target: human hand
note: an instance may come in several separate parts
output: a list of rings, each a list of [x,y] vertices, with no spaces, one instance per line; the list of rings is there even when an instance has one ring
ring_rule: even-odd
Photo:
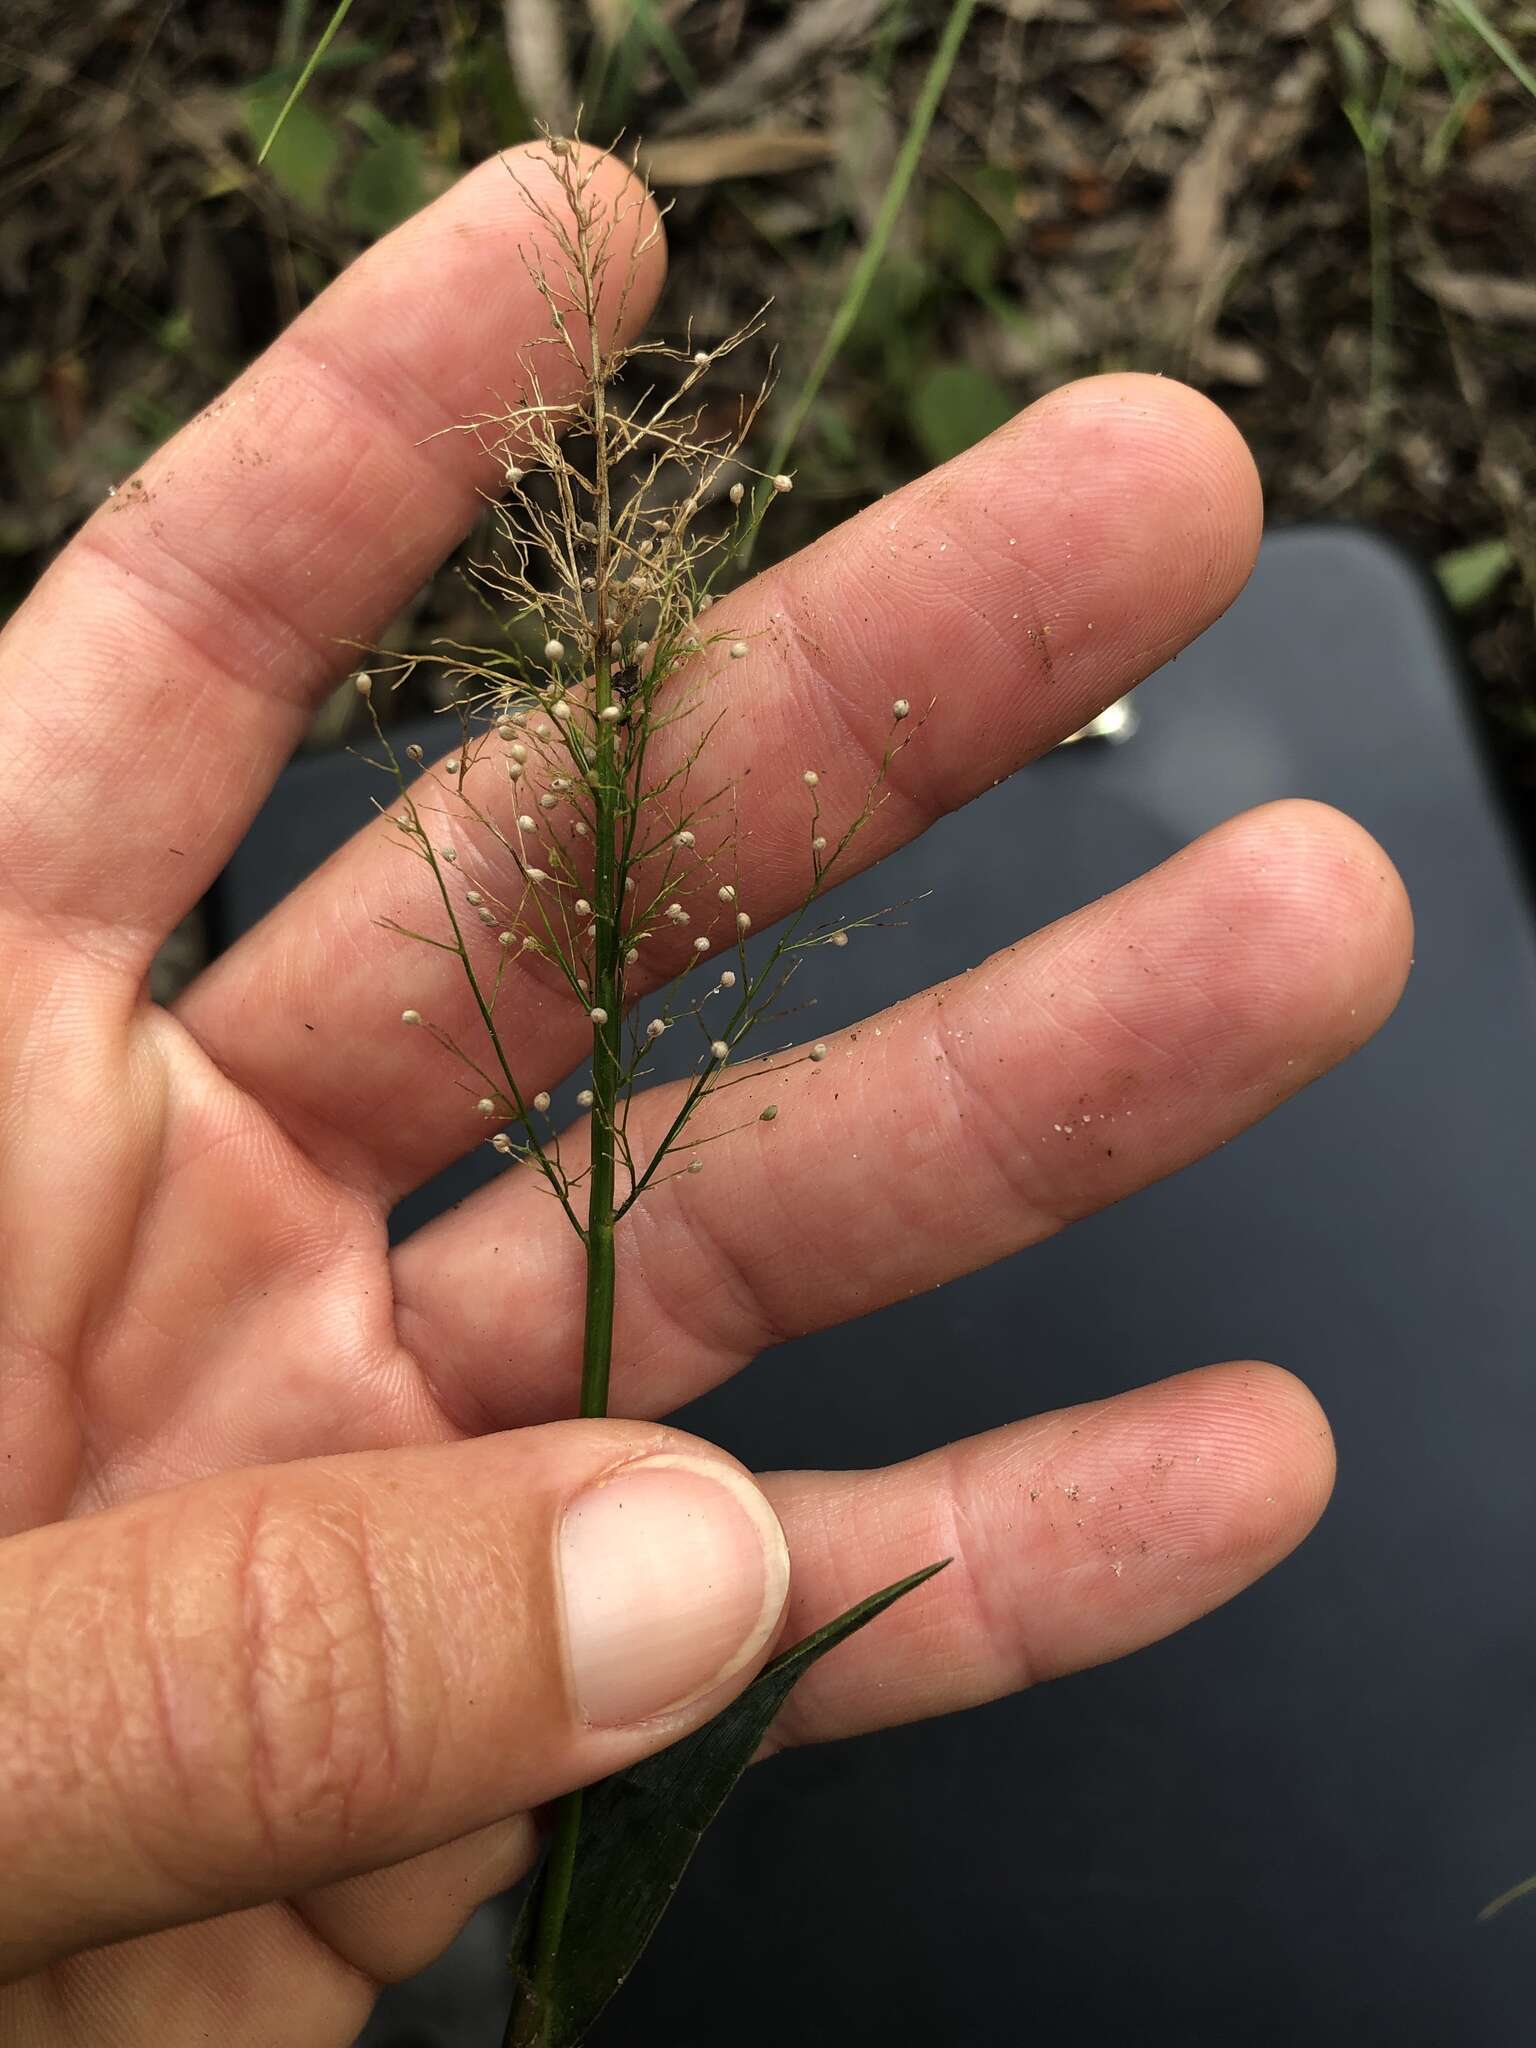
[[[774,1084],[784,1117],[718,1147],[708,1176],[662,1184],[625,1226],[613,1404],[638,1421],[568,1423],[581,1325],[580,1249],[554,1204],[516,1173],[390,1253],[389,1206],[485,1134],[405,1007],[467,1032],[463,978],[379,925],[421,926],[424,870],[366,831],[164,1013],[142,994],[156,944],[217,873],[346,657],[337,639],[375,632],[464,529],[495,472],[451,424],[503,396],[541,313],[519,252],[540,236],[505,168],[488,165],[374,251],[94,518],[0,640],[4,793],[0,916],[9,997],[0,1021],[0,1873],[0,2035],[26,2043],[350,2041],[380,1980],[420,1968],[533,1854],[530,1808],[669,1742],[718,1709],[759,1668],[786,1613],[794,1636],[936,1555],[954,1565],[817,1668],[796,1693],[778,1739],[802,1742],[959,1707],[1125,1652],[1187,1622],[1265,1570],[1311,1526],[1332,1479],[1326,1423],[1296,1381],[1253,1364],[1206,1370],[1068,1415],[1037,1418],[884,1473],[745,1476],[728,1458],[649,1421],[789,1337],[975,1268],[1202,1155],[1356,1046],[1391,1009],[1407,965],[1408,913],[1390,864],[1354,825],[1314,806],[1280,805],[1229,824],[1143,880],[892,1013],[825,1086],[805,1068]],[[1160,380],[1109,377],[1055,395],[948,468],[883,502],[718,608],[760,651],[711,760],[731,783],[760,925],[789,903],[804,814],[778,764],[816,758],[829,815],[861,801],[897,694],[939,704],[855,851],[867,862],[1076,727],[1209,623],[1241,587],[1258,538],[1258,488],[1236,435],[1202,399]],[[531,972],[511,988],[504,1028],[540,1087],[581,1058],[581,1021]],[[1090,1498],[1136,1474],[1117,1520],[1157,1518],[1158,1545],[1108,1575]],[[1086,1094],[1127,1111],[1112,1147],[1024,1145]],[[1069,1460],[1082,1515],[1019,1514],[1022,1493]],[[653,249],[624,312],[638,326],[661,280]],[[466,828],[462,868],[490,856]]]

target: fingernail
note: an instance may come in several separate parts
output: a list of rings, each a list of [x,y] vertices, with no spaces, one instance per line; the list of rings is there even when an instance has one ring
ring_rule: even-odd
[[[744,1474],[704,1456],[665,1453],[628,1464],[575,1499],[566,1510],[557,1541],[568,1660],[577,1712],[592,1726],[619,1726],[653,1717],[714,1688],[752,1660],[769,1641],[782,1613],[790,1573],[787,1546],[776,1518],[760,1490]]]

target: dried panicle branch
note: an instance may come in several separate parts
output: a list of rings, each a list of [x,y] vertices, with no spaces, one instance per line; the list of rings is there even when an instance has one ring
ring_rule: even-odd
[[[553,193],[510,170],[552,256],[524,259],[548,314],[548,333],[524,356],[521,401],[444,430],[473,433],[501,465],[506,491],[493,502],[493,545],[470,571],[501,612],[507,638],[494,648],[445,643],[359,678],[364,693],[435,666],[460,723],[460,747],[419,779],[420,747],[399,758],[381,726],[378,733],[402,797],[392,822],[405,847],[432,870],[446,923],[443,935],[401,930],[401,935],[458,955],[486,1036],[479,1054],[425,1023],[466,1073],[498,1154],[538,1172],[589,1247],[595,1218],[575,1202],[613,1160],[612,1223],[656,1182],[703,1103],[738,1074],[746,1040],[778,1005],[805,951],[847,944],[848,925],[810,929],[809,912],[882,798],[907,703],[892,706],[893,739],[858,813],[828,839],[814,770],[806,770],[808,879],[804,902],[755,964],[747,958],[752,919],[729,880],[735,836],[723,828],[730,791],[697,792],[720,712],[709,709],[724,666],[750,656],[750,644],[708,630],[715,583],[760,515],[747,485],[763,482],[762,505],[793,486],[788,475],[763,476],[743,454],[766,391],[740,399],[728,428],[710,427],[697,391],[710,371],[762,330],[762,316],[712,346],[602,342],[615,327],[656,226],[636,230],[637,199],[600,202],[594,195],[594,160],[564,141],[549,141]],[[594,1028],[594,1084],[581,1098],[597,1125],[589,1164],[567,1171],[547,1120],[547,1098],[522,1091],[498,1024],[499,998],[530,955],[558,978]],[[701,1048],[696,1072],[664,1137],[639,1158],[630,1141],[630,1106],[658,1040],[676,1027],[697,1027]],[[700,996],[675,998],[643,1028],[625,1021],[633,1001],[667,977],[699,901],[715,903],[723,930],[692,935],[686,965],[702,967],[723,943],[737,958]],[[467,825],[502,861],[504,885],[470,887],[458,872],[454,832]],[[654,767],[656,735],[685,717],[703,728],[670,767]],[[653,375],[631,396],[635,361],[672,366],[666,390]]]

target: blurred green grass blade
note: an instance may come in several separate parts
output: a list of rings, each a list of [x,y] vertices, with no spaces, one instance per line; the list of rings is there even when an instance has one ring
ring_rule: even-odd
[[[1521,59],[1510,42],[1492,24],[1474,0],[1442,0],[1442,4],[1465,21],[1532,97],[1536,99],[1536,75]]]
[[[772,456],[765,466],[770,475],[781,470],[830,369],[858,317],[862,304],[886,251],[974,11],[976,0],[954,0],[941,39],[934,53],[878,207],[873,228],[857,260],[816,357],[785,420]]]
[[[350,11],[354,0],[339,0],[335,10],[288,96],[258,153],[258,165],[264,163],[275,139],[308,85],[331,43]]]
[[[872,230],[853,268],[820,347],[785,418],[773,450],[764,468],[770,476],[783,470],[793,446],[829,372],[854,325],[879,268],[904,205],[924,147],[975,10],[976,0],[954,0],[916,101],[879,204]],[[741,557],[749,556],[758,521],[755,516],[744,534]]]
[[[690,99],[696,97],[699,90],[699,78],[690,60],[672,29],[658,12],[652,0],[629,0],[631,15],[682,92]]]
[[[618,36],[609,45],[594,37],[581,97],[583,104],[597,109],[596,128],[607,135],[625,127],[633,111],[637,77],[647,50],[655,54],[688,101],[696,97],[700,87],[698,75],[672,28],[658,13],[653,0],[627,0],[627,17]]]
[[[533,1999],[530,1976],[547,1862],[530,1892],[516,1927],[510,1959],[520,1983],[504,2048],[575,2048],[633,1967],[668,1905],[704,1832],[753,1757],[798,1679],[813,1663],[941,1569],[938,1562],[866,1599],[771,1662],[748,1689],[711,1722],[674,1746],[587,1790],[557,1961],[542,2015]]]
[[[282,0],[277,40],[277,64],[286,70],[298,62],[311,9],[311,0]]]

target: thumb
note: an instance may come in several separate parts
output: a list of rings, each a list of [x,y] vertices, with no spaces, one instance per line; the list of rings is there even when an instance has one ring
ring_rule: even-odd
[[[722,1453],[675,1432],[620,1422],[561,1423],[468,1443],[330,1458],[224,1476],[9,1540],[0,1556],[0,1981],[80,1947],[253,1903],[398,1860],[630,1764],[703,1722],[747,1682],[777,1630],[788,1587],[788,1552],[775,1516],[749,1475]]]

